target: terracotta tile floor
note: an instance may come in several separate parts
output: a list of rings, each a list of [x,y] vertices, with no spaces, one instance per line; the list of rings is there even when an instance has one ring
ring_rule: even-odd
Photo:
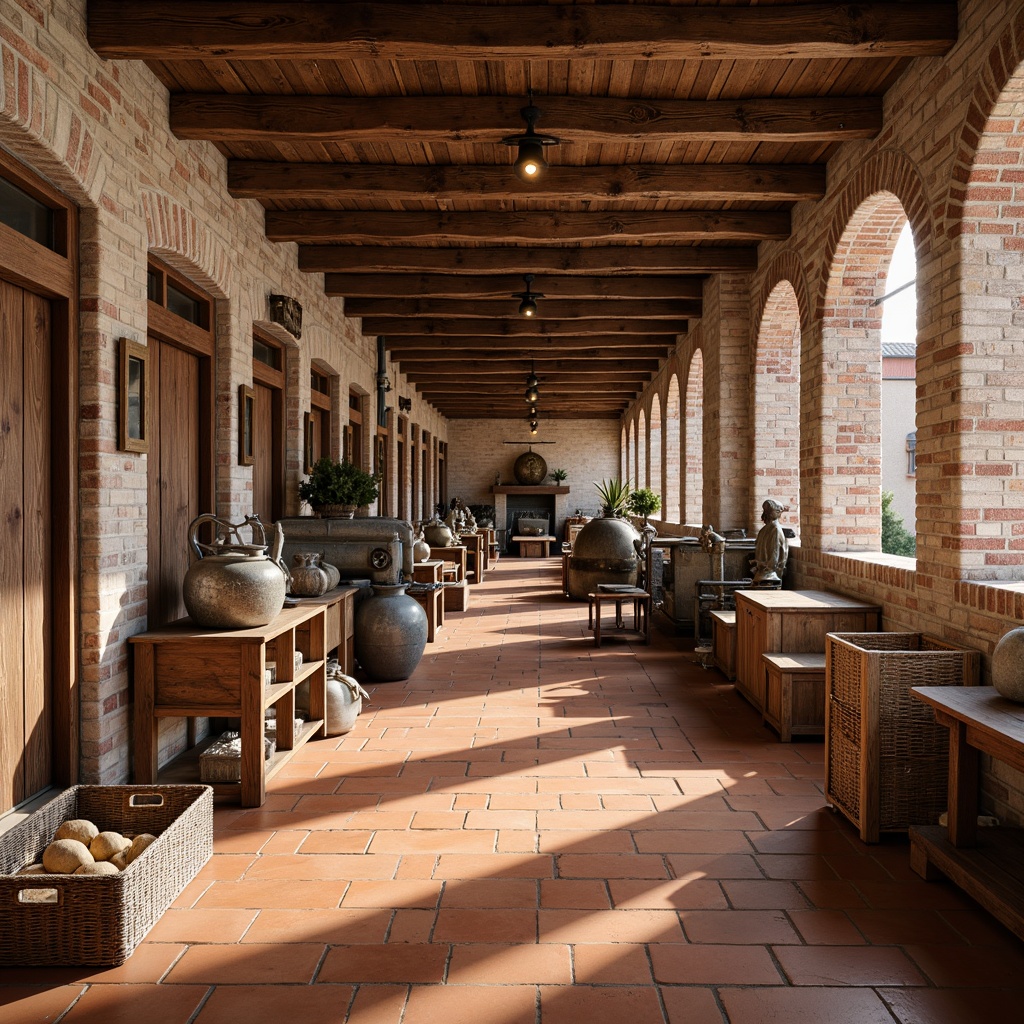
[[[310,744],[273,783],[263,809],[217,808],[215,856],[124,966],[110,970],[55,968],[0,970],[0,1020],[8,1024],[62,1021],[71,1024],[237,1024],[252,1021],[377,1024],[867,1024],[964,1024],[1019,1019],[1024,985],[1024,945],[946,882],[926,884],[909,871],[905,842],[865,847],[847,824],[822,806],[822,743],[780,744],[717,672],[700,669],[679,639],[657,633],[651,648],[616,639],[595,650],[586,631],[586,607],[561,599],[557,561],[504,559],[473,592],[470,612],[451,616],[411,680],[372,688],[373,701],[347,737]]]

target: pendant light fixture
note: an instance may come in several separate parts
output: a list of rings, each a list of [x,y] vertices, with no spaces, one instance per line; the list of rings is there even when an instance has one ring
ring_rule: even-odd
[[[538,379],[535,374],[532,360],[531,363],[531,371],[526,380],[526,388],[524,394],[525,401],[531,406],[531,414],[535,414],[535,408],[536,404],[539,400]]]
[[[538,315],[538,308],[536,303],[536,299],[544,297],[543,293],[533,292],[531,286],[535,276],[531,274],[524,274],[525,290],[518,293],[512,293],[512,298],[520,298],[521,300],[518,310],[519,315],[528,318],[532,318]]]
[[[544,156],[544,147],[560,144],[561,140],[552,136],[535,132],[535,125],[541,114],[540,110],[534,105],[531,90],[528,105],[522,108],[520,112],[526,123],[526,131],[519,135],[505,137],[502,141],[505,145],[517,147],[518,151],[514,166],[515,172],[520,179],[526,182],[537,181],[548,166]]]

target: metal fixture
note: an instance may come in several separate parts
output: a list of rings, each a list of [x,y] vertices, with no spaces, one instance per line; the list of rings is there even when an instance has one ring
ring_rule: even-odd
[[[526,182],[538,180],[548,166],[544,156],[544,148],[560,144],[561,140],[552,136],[535,132],[535,125],[541,114],[540,110],[534,105],[531,91],[528,104],[520,112],[526,123],[526,131],[519,135],[507,136],[502,141],[504,145],[518,147],[518,153],[514,165],[515,172],[520,179]]]
[[[535,276],[531,274],[524,274],[525,290],[517,293],[512,293],[512,298],[520,298],[521,300],[518,310],[519,315],[527,318],[531,318],[536,316],[538,312],[538,308],[535,300],[544,297],[543,293],[533,292],[531,286]]]

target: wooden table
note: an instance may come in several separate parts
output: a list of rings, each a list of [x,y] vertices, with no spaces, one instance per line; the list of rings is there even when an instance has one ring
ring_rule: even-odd
[[[430,547],[431,560],[440,560],[454,566],[455,570],[454,582],[460,583],[466,580],[467,564],[467,547],[463,545],[458,546]]]
[[[735,592],[736,608],[736,689],[759,711],[764,711],[765,670],[761,655],[765,653],[824,653],[825,635],[831,632],[873,632],[879,628],[881,609],[876,605],[829,592],[810,590],[740,590]]]
[[[484,579],[486,564],[485,560],[487,547],[485,535],[479,533],[474,534],[464,534],[460,536],[460,542],[467,550],[467,574],[471,567],[473,574],[473,583],[480,583]]]
[[[1002,698],[993,687],[926,686],[910,688],[913,695],[933,708],[937,722],[949,729],[948,826],[911,827],[911,868],[927,880],[944,874],[1024,940],[1024,829],[1005,827],[978,828],[979,750],[1019,771],[1024,773],[1024,705]]]
[[[642,638],[645,644],[651,644],[650,621],[651,594],[640,588],[630,588],[626,590],[605,591],[599,590],[588,594],[589,607],[588,618],[588,626],[593,629],[595,646],[600,647],[602,638],[601,625],[601,603],[614,603],[615,610],[616,635],[624,635],[617,632],[623,629],[622,602],[633,602],[634,620],[634,634]]]
[[[240,630],[210,630],[197,627],[187,618],[129,638],[134,650],[134,772],[136,783],[181,782],[198,778],[198,746],[164,769],[164,778],[158,779],[158,726],[160,717],[240,717],[241,782],[214,784],[215,795],[233,795],[246,807],[260,806],[265,798],[267,779],[276,774],[308,739],[322,737],[326,705],[326,604],[310,603],[298,608],[286,608],[266,626]],[[299,730],[295,730],[295,688],[301,681],[309,681],[309,721]],[[277,751],[268,762],[264,756],[264,725],[266,709],[277,708]],[[277,666],[276,683],[264,684],[268,649],[272,651]],[[302,651],[303,664],[295,670],[294,651]]]

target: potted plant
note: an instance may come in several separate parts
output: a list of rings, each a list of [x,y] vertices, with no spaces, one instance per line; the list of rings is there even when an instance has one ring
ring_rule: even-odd
[[[621,517],[626,508],[631,492],[629,484],[614,478],[607,481],[595,482],[595,486],[601,500],[601,506],[603,517]]]
[[[649,516],[660,511],[661,505],[660,497],[649,488],[639,488],[631,493],[628,499],[626,507],[629,513],[642,518],[646,527]]]
[[[338,462],[324,456],[315,463],[308,479],[301,482],[298,489],[300,499],[308,503],[316,516],[323,518],[352,518],[357,508],[368,505],[379,496],[379,478],[346,461]]]
[[[555,469],[550,474],[555,483],[559,484],[566,480],[568,475],[566,469]]]

